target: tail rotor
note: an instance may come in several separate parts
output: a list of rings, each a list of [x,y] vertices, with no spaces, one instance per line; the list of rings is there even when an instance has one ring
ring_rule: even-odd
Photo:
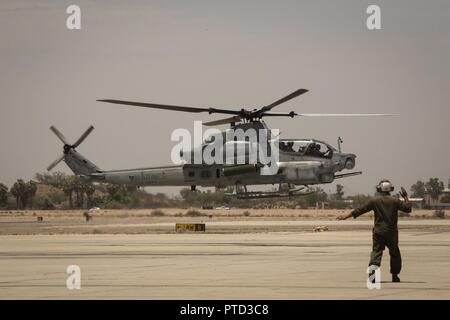
[[[72,146],[74,148],[78,147],[86,138],[94,129],[94,128],[91,124],[89,127],[80,137]]]
[[[65,144],[63,145],[69,145],[69,143],[67,139],[65,137],[57,128],[52,125],[50,128],[51,131],[55,133],[54,134]]]
[[[47,170],[50,171],[61,162],[61,161],[65,159],[65,155],[69,153],[71,151],[70,150],[74,149],[80,145],[93,130],[94,128],[91,124],[88,128],[79,138],[74,144],[70,144],[66,138],[57,128],[52,125],[49,129],[62,141],[64,145],[63,150],[63,154],[61,155],[55,160],[47,167]]]
[[[63,154],[61,155],[47,167],[47,170],[50,171],[58,164],[63,160],[65,155]]]

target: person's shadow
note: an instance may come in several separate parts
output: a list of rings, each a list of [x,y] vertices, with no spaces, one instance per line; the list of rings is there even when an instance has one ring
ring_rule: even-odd
[[[422,281],[405,281],[401,280],[401,282],[397,282],[400,284],[402,283],[411,284],[425,284],[428,282]],[[379,283],[385,284],[390,283],[394,283],[391,281],[383,281],[383,280]],[[351,282],[359,282],[360,284],[360,281],[353,281]]]
[[[427,282],[423,281],[405,281],[401,280],[400,282],[397,282],[401,284],[402,283],[417,284],[424,284]],[[379,283],[394,283],[391,281],[382,281]]]

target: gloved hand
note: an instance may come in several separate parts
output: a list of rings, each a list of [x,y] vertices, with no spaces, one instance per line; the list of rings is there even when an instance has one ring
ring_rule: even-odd
[[[402,185],[400,192],[399,191],[400,196],[404,198],[405,200],[408,199],[408,194],[403,186]]]
[[[340,215],[336,217],[336,220],[345,220],[353,216],[352,215],[351,213],[348,214]]]

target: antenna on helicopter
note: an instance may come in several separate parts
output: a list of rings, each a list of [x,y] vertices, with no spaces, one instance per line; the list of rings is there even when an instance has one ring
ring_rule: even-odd
[[[341,137],[338,137],[337,143],[338,145],[338,150],[340,154],[341,152],[341,143],[343,143],[343,141]]]

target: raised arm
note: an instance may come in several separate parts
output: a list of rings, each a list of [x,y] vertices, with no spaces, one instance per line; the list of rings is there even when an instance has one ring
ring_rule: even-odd
[[[371,200],[369,200],[365,205],[359,208],[355,209],[349,213],[345,215],[341,215],[337,217],[337,220],[345,220],[351,217],[356,218],[361,215],[372,210],[373,210],[373,201]]]
[[[412,211],[411,204],[409,201],[408,195],[404,187],[401,187],[400,196],[405,200],[403,201],[398,200],[398,210],[408,213],[409,213]]]

